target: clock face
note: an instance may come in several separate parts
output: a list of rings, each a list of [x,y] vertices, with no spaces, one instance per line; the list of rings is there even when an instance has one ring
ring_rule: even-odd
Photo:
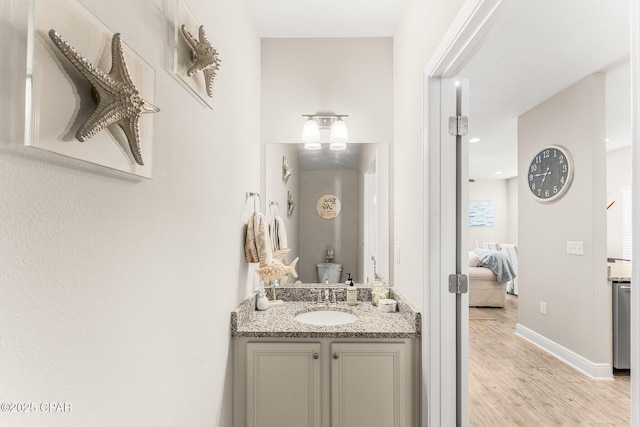
[[[535,155],[530,164],[528,172],[528,187],[535,199],[541,202],[550,202],[561,198],[568,190],[572,182],[574,171],[572,158],[568,150],[559,146],[552,145],[545,148]]]

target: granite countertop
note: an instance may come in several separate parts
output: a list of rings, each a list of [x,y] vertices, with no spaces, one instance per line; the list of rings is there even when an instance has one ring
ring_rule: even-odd
[[[421,315],[408,301],[391,287],[389,296],[398,302],[398,311],[391,313],[380,312],[377,307],[371,304],[371,287],[358,286],[358,305],[354,306],[347,305],[342,294],[337,304],[316,304],[316,290],[328,288],[344,289],[344,286],[319,285],[294,286],[278,288],[277,298],[284,300],[284,305],[270,307],[267,311],[256,311],[255,306],[255,294],[244,300],[231,314],[231,334],[235,337],[262,337],[299,338],[303,337],[318,338],[326,337],[333,338],[416,338],[421,336]],[[294,317],[304,311],[331,310],[350,312],[359,318],[350,324],[334,326],[316,326],[295,321]],[[267,296],[271,296],[270,289]]]

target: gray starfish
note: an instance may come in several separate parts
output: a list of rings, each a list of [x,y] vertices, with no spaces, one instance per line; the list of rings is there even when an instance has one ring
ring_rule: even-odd
[[[187,71],[187,75],[191,77],[199,71],[203,71],[205,79],[206,90],[209,97],[213,97],[213,80],[220,67],[221,61],[218,57],[217,51],[213,47],[207,37],[204,30],[204,26],[199,26],[199,41],[186,29],[185,25],[181,26],[182,33],[192,50],[193,65]]]
[[[285,184],[288,183],[289,178],[292,174],[292,169],[289,165],[287,160],[285,156],[283,156],[282,171],[282,179]]]
[[[112,124],[117,124],[123,131],[127,139],[133,157],[137,164],[144,165],[140,146],[139,123],[141,114],[159,112],[158,108],[146,102],[140,95],[128,74],[119,33],[113,35],[111,48],[112,58],[111,70],[108,75],[92,64],[64,40],[55,30],[51,29],[49,35],[52,41],[69,61],[92,85],[92,93],[97,103],[96,109],[78,130],[76,137],[79,141],[84,142]]]

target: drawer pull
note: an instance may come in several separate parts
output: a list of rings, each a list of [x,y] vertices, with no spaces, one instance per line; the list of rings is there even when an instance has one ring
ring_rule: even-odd
[[[337,360],[339,357],[340,356],[336,353],[333,353],[333,359]]]
[[[319,354],[316,352],[314,352],[313,355],[313,359],[317,360],[318,358],[319,360]]]

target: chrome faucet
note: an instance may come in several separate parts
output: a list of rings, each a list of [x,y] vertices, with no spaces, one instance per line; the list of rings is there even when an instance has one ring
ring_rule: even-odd
[[[319,305],[329,304],[331,302],[329,289],[324,289],[324,293],[322,289],[318,289],[316,290],[317,294],[317,302],[315,302]],[[335,298],[335,293],[334,295],[334,300]]]
[[[331,304],[338,304],[336,293],[340,292],[344,292],[344,290],[342,289],[333,289],[332,292],[332,299]]]

